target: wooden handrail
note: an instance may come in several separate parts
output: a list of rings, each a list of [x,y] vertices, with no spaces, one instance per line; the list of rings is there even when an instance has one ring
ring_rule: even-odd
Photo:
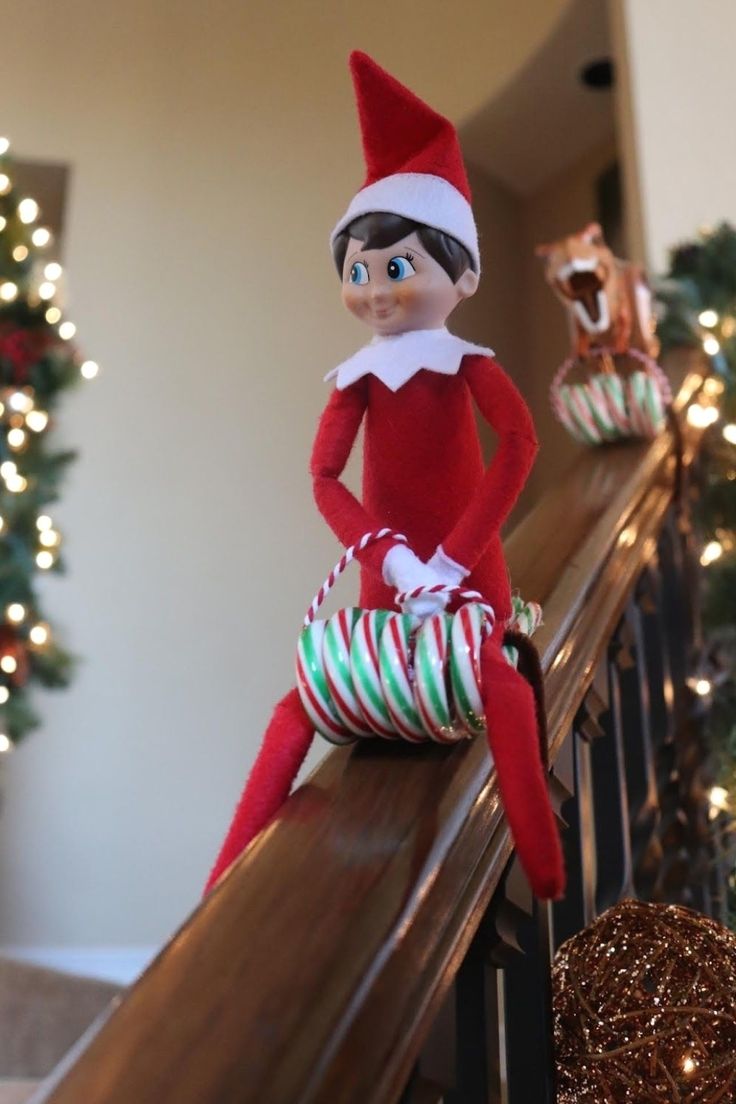
[[[452,748],[395,746],[378,741],[332,752],[287,803],[282,812],[178,932],[146,972],[36,1098],[39,1104],[292,1104],[374,1104],[398,1100],[427,1033],[509,859],[512,847],[483,740]],[[658,535],[672,496],[676,473],[674,440],[670,432],[651,443],[581,451],[568,475],[547,492],[505,543],[512,579],[519,592],[544,604],[545,623],[537,636],[545,670],[552,765],[593,676],[594,669]],[[704,366],[695,353],[682,353],[669,359],[669,374],[680,385],[676,405],[681,410],[701,384]]]

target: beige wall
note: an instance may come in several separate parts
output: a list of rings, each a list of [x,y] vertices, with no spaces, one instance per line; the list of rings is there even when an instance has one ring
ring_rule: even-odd
[[[70,576],[47,582],[49,610],[83,660],[72,690],[43,700],[44,728],[2,763],[3,804],[0,837],[0,942],[19,944],[135,944],[161,940],[194,903],[272,705],[292,681],[292,652],[303,607],[339,550],[312,506],[306,466],[316,421],[327,393],[321,376],[366,336],[343,314],[325,243],[328,230],[360,178],[359,148],[345,64],[348,48],[361,44],[456,119],[475,112],[541,42],[564,4],[547,0],[444,3],[430,0],[363,7],[336,2],[245,4],[241,2],[37,0],[32,4],[3,1],[0,12],[6,37],[0,122],[21,156],[69,163],[73,170],[66,252],[75,318],[87,351],[104,366],[100,379],[69,400],[62,421],[63,437],[83,452],[57,513],[66,535]],[[510,322],[485,335],[476,317],[473,332],[517,358]]]
[[[733,110],[736,94],[733,48],[736,40],[736,4],[731,0],[611,0],[610,5],[623,83],[620,93],[620,121],[632,200],[632,238],[655,271],[664,269],[669,247],[694,234],[701,225],[715,224],[725,218],[736,221],[736,159],[733,154]]]

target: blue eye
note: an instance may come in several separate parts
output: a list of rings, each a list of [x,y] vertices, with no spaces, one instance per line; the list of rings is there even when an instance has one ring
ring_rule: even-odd
[[[369,278],[367,266],[362,262],[355,262],[350,269],[349,278],[350,283],[358,285],[368,284]]]
[[[389,261],[387,267],[387,274],[391,280],[398,281],[404,280],[414,275],[416,271],[412,264],[410,256],[395,256]]]

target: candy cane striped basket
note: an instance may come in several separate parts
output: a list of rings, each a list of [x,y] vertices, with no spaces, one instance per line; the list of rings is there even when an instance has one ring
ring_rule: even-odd
[[[665,373],[653,358],[639,350],[630,348],[619,356],[633,358],[643,366],[625,377],[611,367],[591,375],[586,382],[569,384],[565,382],[569,372],[578,362],[578,358],[571,357],[564,361],[553,380],[550,391],[550,401],[555,415],[571,436],[581,443],[597,445],[623,438],[653,439],[663,428],[666,418],[666,410],[672,400],[670,385]],[[599,358],[602,366],[613,366],[615,353],[610,348],[596,347],[590,350],[590,358]]]
[[[385,529],[366,535],[343,556],[320,589],[306,615],[297,646],[296,669],[298,691],[305,710],[317,731],[332,743],[343,744],[374,736],[418,743],[430,740],[447,744],[485,732],[480,676],[480,650],[495,623],[494,611],[478,592],[452,587],[421,588],[398,596],[399,607],[421,595],[442,592],[463,602],[454,614],[439,612],[422,620],[408,613],[350,608],[342,609],[325,621],[315,617],[331,588],[358,551],[386,536],[407,543],[404,536]],[[541,623],[541,606],[513,597],[513,615],[506,628],[531,636]],[[515,667],[519,656],[513,647],[503,646],[506,660]]]

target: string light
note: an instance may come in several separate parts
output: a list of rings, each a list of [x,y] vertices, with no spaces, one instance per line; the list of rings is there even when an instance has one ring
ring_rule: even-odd
[[[9,752],[12,748],[12,744],[7,735],[3,733],[0,733],[0,755]]]
[[[719,414],[718,409],[714,406],[705,406],[697,402],[690,404],[687,410],[687,419],[689,424],[697,428],[706,428],[718,420]]]
[[[722,394],[725,388],[724,382],[720,379],[714,376],[711,376],[706,379],[703,385],[703,392],[710,397],[716,397]]]
[[[710,680],[704,677],[699,677],[699,678],[688,680],[688,683],[691,687],[699,696],[704,697],[711,693],[712,687]]]
[[[44,275],[47,280],[54,281],[60,277],[62,273],[62,266],[57,262],[49,262],[44,269]]]
[[[0,286],[0,299],[8,302],[12,301],[16,298],[18,291],[17,285],[11,281],[4,281]]]
[[[88,359],[81,366],[80,372],[84,378],[90,380],[96,377],[99,371],[99,367],[97,363]]]
[[[40,433],[48,426],[49,416],[45,411],[37,410],[31,410],[26,416],[26,423],[33,432]]]
[[[728,423],[723,428],[723,436],[728,443],[736,445],[736,423]]]
[[[10,190],[12,185],[10,179],[7,174],[2,173],[0,176],[0,195],[7,194]]]
[[[14,248],[12,253],[13,259],[17,262],[21,262],[27,259],[29,252],[28,248],[24,245],[19,245]]]
[[[36,201],[30,197],[26,197],[19,202],[17,211],[20,219],[24,224],[31,224],[37,219],[39,212],[39,207]]]
[[[5,137],[0,137],[0,156],[6,154],[9,148],[10,144],[9,140]]]
[[[6,610],[6,618],[15,624],[20,624],[24,619],[26,615],[26,608],[20,603],[11,603]]]
[[[717,338],[713,335],[709,335],[704,339],[703,344],[704,351],[711,356],[715,356],[720,350],[720,344]]]
[[[53,325],[61,320],[61,310],[57,307],[53,306],[48,308],[45,314],[46,321]]]
[[[6,480],[17,474],[17,467],[15,463],[11,461],[4,461],[0,466],[0,476]]]
[[[59,327],[59,334],[62,339],[67,340],[71,339],[76,332],[76,325],[70,321],[64,321]]]
[[[0,704],[6,704],[10,696],[10,690],[5,686],[0,686]]]
[[[15,475],[10,477],[6,481],[6,488],[12,493],[21,493],[27,489],[28,484],[26,479],[20,475]]]
[[[7,224],[7,220],[4,216],[0,216],[0,232],[2,232],[5,228]]]
[[[712,807],[719,811],[725,810],[729,804],[729,797],[728,792],[724,787],[716,785],[712,787],[709,793],[709,800]]]
[[[49,281],[43,281],[38,288],[38,295],[43,300],[49,300],[56,294],[56,285]]]
[[[13,411],[24,414],[28,413],[33,408],[33,398],[27,392],[21,391],[16,391],[11,394],[7,402]]]
[[[706,309],[699,313],[698,320],[701,325],[707,328],[711,328],[717,325],[719,317],[716,311],[711,309]]]
[[[39,531],[47,530],[51,528],[53,524],[52,519],[47,515],[41,515],[37,517],[36,524]]]
[[[8,433],[7,440],[10,447],[16,450],[23,448],[27,441],[27,436],[23,429],[19,428],[12,428]]]
[[[0,532],[2,532],[5,523],[4,522],[4,517],[3,519],[0,515]]]
[[[44,227],[38,227],[33,232],[31,238],[33,244],[38,248],[42,248],[50,243],[52,236],[50,231]]]
[[[688,1054],[683,1060],[682,1064],[683,1072],[688,1075],[692,1073],[696,1069],[697,1065],[694,1059]]]
[[[16,672],[18,664],[14,656],[5,653],[0,659],[0,669],[7,674],[12,674]]]
[[[39,540],[43,546],[51,548],[56,547],[60,542],[60,535],[55,529],[47,529],[40,533]]]
[[[29,635],[31,642],[38,647],[42,647],[48,643],[50,636],[50,631],[49,626],[44,623],[38,623],[31,628]]]
[[[42,550],[36,554],[36,562],[39,568],[43,570],[48,570],[54,564],[54,558],[51,552],[47,550]]]
[[[720,558],[723,552],[723,547],[720,541],[716,540],[712,540],[704,547],[700,557],[700,561],[701,565],[706,566]]]

